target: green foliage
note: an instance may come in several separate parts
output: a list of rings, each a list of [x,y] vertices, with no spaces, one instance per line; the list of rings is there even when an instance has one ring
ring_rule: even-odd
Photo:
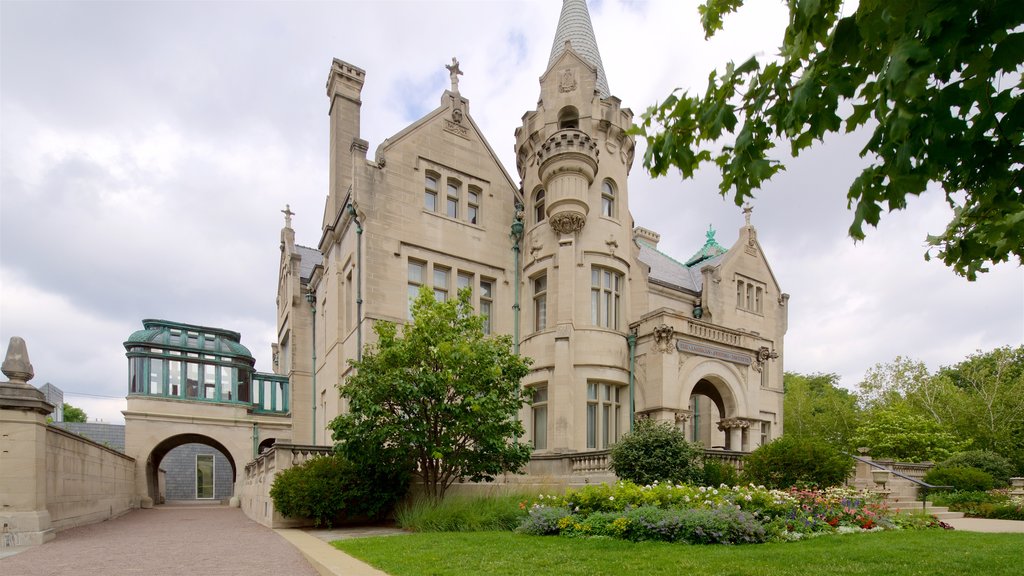
[[[955,392],[949,403],[946,420],[961,438],[971,438],[973,447],[995,452],[1007,458],[1013,466],[1015,475],[1024,475],[1024,346],[1011,347],[1005,346],[986,352],[979,351],[955,365],[942,368],[935,377]]]
[[[993,488],[993,477],[985,471],[976,468],[960,467],[935,467],[927,472],[923,479],[927,483],[938,486],[952,486],[954,490],[969,491],[986,491]]]
[[[1008,460],[993,452],[982,450],[971,450],[955,454],[940,464],[942,468],[962,467],[979,469],[984,471],[992,476],[995,488],[1001,488],[1009,485],[1009,480],[1013,473],[1013,468]]]
[[[518,471],[529,459],[532,447],[518,440],[525,433],[516,416],[526,399],[519,382],[527,374],[529,362],[513,354],[509,336],[485,336],[482,318],[473,313],[468,289],[460,292],[457,299],[437,303],[428,287],[423,287],[412,308],[413,320],[400,331],[393,323],[379,321],[374,325],[377,346],[368,348],[361,361],[351,361],[355,373],[339,386],[341,396],[348,402],[349,411],[330,423],[340,450],[350,455],[366,449],[389,461],[407,460],[424,485],[430,498],[440,500],[449,486],[457,480],[490,481],[498,474]]]
[[[407,476],[379,467],[370,468],[358,465],[338,455],[314,457],[303,464],[285,470],[275,477],[270,493],[276,510],[288,517],[311,518],[316,526],[330,526],[340,518],[377,518],[388,512],[407,489]]]
[[[839,386],[839,376],[835,374],[818,374],[805,375],[788,372],[784,374],[784,392],[785,435],[793,437],[821,440],[842,450],[853,450],[852,436],[861,418],[861,410],[857,403],[857,396],[845,389]]]
[[[508,495],[475,497],[463,496],[449,496],[438,502],[428,499],[421,499],[410,505],[399,507],[396,511],[397,525],[404,529],[420,532],[465,532],[489,530],[514,530],[527,515],[525,503],[533,498],[533,495],[519,494],[506,494]]]
[[[700,460],[703,453],[698,446],[687,441],[682,431],[666,422],[656,422],[652,420],[640,420],[635,425],[633,430],[625,435],[610,450],[610,468],[619,478],[641,484],[649,484],[656,481],[679,482],[699,481],[701,474]]]
[[[872,161],[851,184],[846,197],[854,217],[848,233],[855,241],[865,238],[864,225],[877,226],[883,211],[901,210],[932,183],[939,184],[954,215],[943,232],[928,236],[927,260],[933,252],[956,273],[972,280],[989,265],[1015,259],[1019,265],[1024,257],[1023,163],[1024,111],[1019,95],[1024,86],[1020,71],[1024,63],[1024,13],[1016,0],[990,0],[983,2],[940,2],[936,0],[908,0],[901,2],[860,2],[853,14],[842,16],[840,0],[789,2],[790,16],[777,57],[761,63],[755,56],[738,66],[730,62],[722,73],[711,72],[704,94],[673,93],[662,103],[648,108],[634,132],[648,141],[643,166],[654,176],[664,175],[673,166],[690,179],[700,165],[713,160],[723,176],[718,191],[741,205],[760,186],[785,167],[774,157],[776,144],[786,142],[793,157],[831,134],[873,125],[872,136],[859,154]],[[700,10],[707,37],[722,27],[723,16],[740,8],[743,0],[707,0]]]
[[[857,445],[870,448],[872,457],[876,459],[887,458],[904,462],[937,461],[945,460],[954,453],[967,447],[969,441],[961,441],[934,421],[925,416],[915,413],[907,405],[897,404],[890,407],[873,410],[867,414],[863,422],[857,429],[854,440]]]
[[[67,403],[63,403],[63,410],[64,422],[79,423],[87,423],[87,414],[83,409],[76,407]]]
[[[816,486],[821,488],[840,485],[845,482],[853,468],[853,462],[851,458],[830,445],[817,440],[783,436],[756,449],[745,457],[744,474],[751,482],[764,485],[770,488],[784,489],[796,486]]]
[[[737,486],[740,482],[740,477],[735,467],[729,464],[713,458],[705,458],[702,469],[701,480],[701,485],[715,487],[723,485],[730,486]]]
[[[968,491],[958,490],[956,491],[945,491],[930,493],[929,498],[936,506],[948,507],[954,511],[965,511],[983,504],[1001,504],[1007,502],[1008,499],[1006,495],[997,491]]]

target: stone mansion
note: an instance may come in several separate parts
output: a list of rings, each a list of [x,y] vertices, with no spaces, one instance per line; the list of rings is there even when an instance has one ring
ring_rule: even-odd
[[[534,393],[520,415],[538,456],[605,450],[628,430],[636,417],[676,422],[691,439],[728,450],[749,451],[782,433],[784,335],[787,329],[788,301],[771,270],[748,214],[732,247],[719,245],[712,231],[695,233],[695,253],[673,257],[658,250],[659,233],[634,225],[627,177],[634,161],[633,114],[610,90],[585,0],[564,0],[547,68],[540,71],[538,108],[526,112],[514,136],[517,175],[508,174],[474,121],[468,97],[459,92],[459,63],[447,66],[452,81],[435,109],[372,148],[360,135],[361,90],[373,74],[335,58],[326,80],[330,136],[329,187],[317,246],[296,245],[289,209],[282,231],[273,372],[289,382],[290,426],[290,443],[331,444],[327,423],[345,409],[335,387],[348,376],[349,364],[372,339],[374,322],[408,320],[410,298],[425,284],[442,300],[467,287],[490,332],[512,335],[522,354],[533,359],[532,371],[522,384]]]

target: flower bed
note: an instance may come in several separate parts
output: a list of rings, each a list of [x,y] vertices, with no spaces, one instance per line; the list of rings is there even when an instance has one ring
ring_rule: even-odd
[[[627,481],[568,490],[563,495],[540,495],[533,501],[520,503],[529,515],[518,528],[519,532],[538,535],[601,536],[637,541],[650,540],[698,544],[736,544],[799,539],[813,535],[883,529],[945,527],[933,517],[890,511],[872,495],[847,488],[832,488],[822,491],[798,490],[769,490],[761,486],[721,486],[717,488],[701,487],[686,484],[653,484],[642,487]]]

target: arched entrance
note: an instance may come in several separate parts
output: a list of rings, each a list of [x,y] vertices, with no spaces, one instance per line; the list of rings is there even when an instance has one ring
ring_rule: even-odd
[[[171,491],[172,499],[208,499],[212,500],[233,495],[234,487],[238,479],[238,467],[230,451],[221,443],[214,439],[204,435],[191,433],[172,436],[158,443],[150,452],[145,465],[147,495],[156,503],[163,503],[168,493],[168,485],[172,482],[181,482],[194,488],[195,498],[182,498],[184,493],[177,487],[173,487]],[[188,458],[183,459],[184,467],[175,462],[173,469],[165,470],[167,474],[166,484],[162,487],[159,471],[161,465],[172,451],[181,447],[188,447],[193,445],[199,445],[211,448],[220,454],[230,467],[230,476],[218,474],[215,455],[209,450],[195,450],[195,460],[190,462]],[[218,488],[217,476],[230,478],[227,487],[223,486],[223,480]]]
[[[699,443],[708,448],[726,448],[728,437],[717,428],[718,423],[727,415],[724,397],[713,383],[707,379],[700,379],[694,387],[690,395],[688,407],[690,413],[685,432],[688,440]]]
[[[258,446],[258,453],[262,454],[267,451],[273,446],[277,439],[278,438],[267,438],[260,442]]]

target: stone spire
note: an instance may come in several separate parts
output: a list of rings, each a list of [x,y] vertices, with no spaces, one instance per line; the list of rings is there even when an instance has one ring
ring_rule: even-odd
[[[596,88],[601,99],[610,96],[610,92],[589,13],[586,0],[564,0],[548,64],[548,70],[565,50],[567,43],[571,45],[574,51],[585,61],[597,69],[597,79]]]

